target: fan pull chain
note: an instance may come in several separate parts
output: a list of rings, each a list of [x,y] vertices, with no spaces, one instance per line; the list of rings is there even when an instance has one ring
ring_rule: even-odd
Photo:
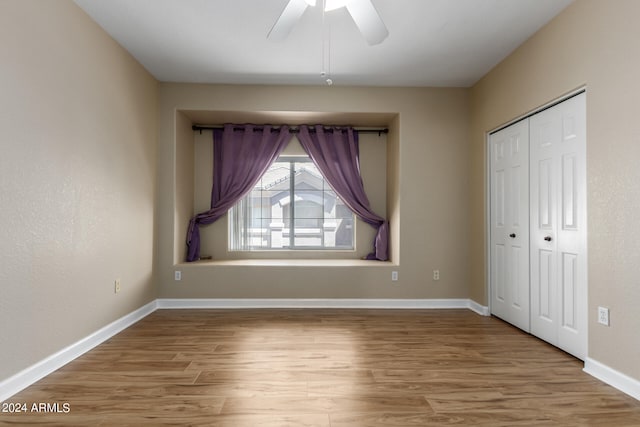
[[[330,28],[326,22],[325,18],[326,0],[322,0],[322,70],[320,74],[321,78],[325,79],[326,84],[330,86],[333,84],[333,79],[332,81],[330,72],[331,68],[331,35]]]

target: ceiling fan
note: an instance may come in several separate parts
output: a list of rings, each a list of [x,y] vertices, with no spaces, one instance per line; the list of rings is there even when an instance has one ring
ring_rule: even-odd
[[[320,4],[324,7],[324,12],[328,12],[342,7],[346,8],[358,28],[369,45],[375,45],[380,43],[387,37],[389,33],[385,25],[371,1],[372,0],[320,0]],[[307,8],[316,6],[316,0],[289,0],[283,11],[268,34],[267,38],[278,41],[285,39],[301,17]]]

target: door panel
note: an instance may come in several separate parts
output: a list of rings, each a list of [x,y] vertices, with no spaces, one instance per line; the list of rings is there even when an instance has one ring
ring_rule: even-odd
[[[522,168],[519,164],[511,168],[511,189],[512,193],[510,197],[511,203],[511,212],[512,228],[522,229],[524,225],[526,228],[526,221],[523,222],[522,215],[526,210],[523,213],[523,206],[521,206],[521,201],[527,199],[527,195],[521,194],[522,189],[522,179],[527,179],[522,177]]]
[[[490,211],[491,231],[490,241],[492,261],[490,271],[491,310],[493,314],[529,332],[529,184],[528,180],[529,170],[528,150],[529,136],[528,121],[524,120],[490,136],[491,163],[490,167],[491,205]]]
[[[577,215],[578,211],[576,206],[577,200],[577,170],[576,165],[577,161],[575,152],[562,157],[562,190],[561,194],[562,200],[562,217],[563,221],[562,226],[564,230],[576,229],[577,225]]]
[[[577,319],[577,290],[578,286],[577,279],[577,266],[578,254],[562,253],[562,264],[563,268],[562,273],[562,302],[563,306],[562,315],[562,325],[563,327],[575,330],[578,324]]]
[[[553,210],[552,169],[552,159],[548,158],[539,161],[537,185],[538,197],[538,201],[537,205],[538,209],[538,225],[540,229],[551,230],[553,226]]]
[[[505,303],[506,299],[505,282],[505,276],[502,274],[497,274],[495,278],[495,296],[500,307]],[[505,258],[505,254],[504,245],[500,244],[495,244],[495,266],[494,270],[497,272],[502,272],[506,271]]]
[[[587,329],[587,311],[586,183],[586,94],[581,94],[530,117],[531,147],[531,163],[538,166],[531,169],[531,282],[531,332],[579,358],[586,357]]]
[[[538,281],[539,287],[537,295],[534,295],[533,304],[537,309],[534,311],[540,319],[547,321],[552,321],[553,303],[552,295],[554,294],[554,278],[552,273],[553,269],[553,255],[552,251],[540,249],[539,252],[539,268]]]
[[[495,173],[495,198],[496,196],[495,205],[495,225],[497,228],[501,228],[505,226],[505,217],[506,213],[504,200],[505,200],[505,170],[497,170]]]

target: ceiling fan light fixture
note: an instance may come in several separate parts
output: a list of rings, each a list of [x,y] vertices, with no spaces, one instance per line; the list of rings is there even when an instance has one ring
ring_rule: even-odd
[[[389,34],[388,30],[373,4],[371,0],[322,0],[323,12],[323,24],[324,22],[324,12],[335,10],[342,8],[346,8],[354,22],[369,45],[376,45],[382,42]],[[302,16],[309,6],[315,6],[318,4],[317,0],[289,0],[285,7],[269,32],[267,38],[277,41],[285,39]]]

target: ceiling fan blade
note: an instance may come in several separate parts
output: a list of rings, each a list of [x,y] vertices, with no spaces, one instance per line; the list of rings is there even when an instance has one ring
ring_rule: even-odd
[[[283,11],[268,34],[266,38],[276,41],[284,40],[290,32],[308,7],[307,1],[303,0],[289,0]]]
[[[380,43],[388,36],[389,32],[374,6],[370,0],[351,0],[346,3],[346,7],[352,18],[369,45],[375,45]]]

